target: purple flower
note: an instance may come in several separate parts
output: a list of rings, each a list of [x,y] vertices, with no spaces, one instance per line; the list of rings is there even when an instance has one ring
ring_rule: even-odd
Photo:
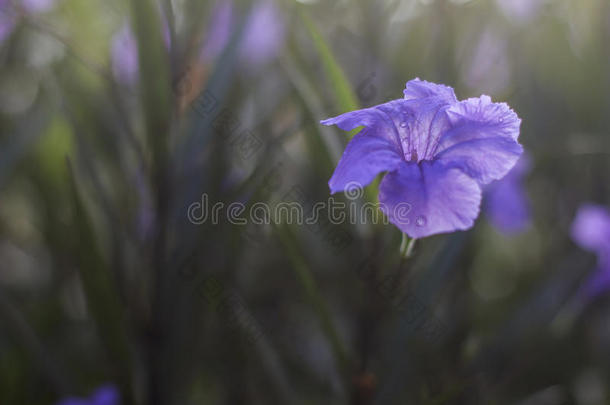
[[[120,30],[116,32],[111,41],[111,57],[112,69],[114,77],[121,83],[129,86],[133,85],[137,82],[139,73],[139,62],[137,42],[135,35],[129,23],[125,22]],[[163,38],[166,49],[171,49],[171,37],[167,20],[161,10],[160,12],[163,34]]]
[[[527,23],[536,18],[544,4],[544,0],[496,0],[496,2],[503,13],[510,19],[517,22]]]
[[[21,0],[23,6],[25,10],[29,12],[36,13],[41,13],[49,11],[55,4],[56,0]]]
[[[285,29],[283,16],[273,0],[262,0],[254,4],[247,18],[239,43],[238,54],[241,60],[246,63],[248,67],[256,67],[261,66],[276,56],[283,43]],[[216,58],[228,44],[234,31],[237,27],[237,18],[232,0],[220,0],[212,11],[211,25],[207,33],[201,55],[202,60],[209,61]]]
[[[240,45],[240,54],[244,61],[250,65],[254,65],[259,66],[274,58],[282,45],[284,36],[284,29],[283,18],[278,8],[272,0],[265,0],[259,2],[254,5],[248,18],[246,27]]]
[[[580,246],[585,249],[595,253],[598,259],[598,267],[595,273],[586,283],[584,287],[584,291],[586,295],[593,297],[606,290],[610,287],[610,210],[602,206],[590,204],[585,204],[579,209],[572,225],[571,234],[572,239]]]
[[[0,44],[12,33],[17,21],[17,14],[14,8],[11,0],[0,0]],[[55,4],[56,0],[21,0],[21,5],[26,13],[42,13],[50,10]]]
[[[4,41],[12,32],[16,22],[16,14],[9,1],[10,0],[0,0],[0,43],[4,42]]]
[[[522,153],[522,146],[517,142],[521,120],[505,103],[493,103],[488,96],[458,101],[452,88],[416,79],[407,83],[403,99],[348,113],[320,122],[325,125],[337,125],[344,130],[351,130],[360,126],[365,127],[349,143],[329,183],[331,193],[369,184],[380,172],[387,172],[379,187],[380,208],[394,225],[411,237],[416,238],[471,228],[479,212],[482,185],[501,178],[513,167]]]
[[[464,60],[462,75],[464,82],[469,88],[474,90],[485,89],[493,94],[504,91],[510,84],[512,75],[511,66],[512,61],[509,54],[509,42],[507,36],[498,31],[497,27],[485,29],[480,35],[477,42],[471,50],[463,54]]]
[[[112,40],[111,51],[112,68],[115,78],[120,82],[127,85],[132,85],[137,81],[139,68],[137,44],[135,37],[129,25],[126,22],[121,29],[115,34]]]
[[[56,405],[120,405],[120,398],[118,390],[112,385],[104,385],[99,388],[88,398],[81,398],[71,397],[65,398]]]
[[[502,233],[509,235],[524,231],[530,224],[531,220],[529,202],[525,191],[523,187],[523,179],[530,169],[530,165],[529,158],[524,154],[512,170],[502,179],[491,183],[485,189],[485,195],[486,199],[485,210],[490,222]]]
[[[201,56],[205,60],[211,60],[218,56],[227,45],[229,42],[234,24],[234,13],[232,1],[221,1],[217,3],[212,12],[211,25],[204,43],[204,45]]]

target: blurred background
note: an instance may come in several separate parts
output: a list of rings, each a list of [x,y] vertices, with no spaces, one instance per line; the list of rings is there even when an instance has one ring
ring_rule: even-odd
[[[112,387],[124,404],[610,404],[610,299],[604,290],[594,295],[581,294],[582,286],[596,271],[596,258],[569,238],[576,211],[585,201],[610,206],[610,2],[603,0],[340,0],[332,1],[60,0],[3,0],[0,9],[0,404],[54,404],[67,397],[89,398],[100,387]],[[453,86],[459,99],[487,94],[510,105],[523,120],[520,140],[528,153],[528,164],[511,186],[520,190],[518,219],[499,220],[487,194],[474,229],[419,240],[410,259],[400,257],[401,232],[392,225],[320,221],[310,224],[237,222],[205,216],[207,205],[296,202],[307,210],[330,196],[327,184],[350,134],[317,124],[322,118],[400,98],[406,82],[415,77]],[[374,184],[355,203],[376,200]]]

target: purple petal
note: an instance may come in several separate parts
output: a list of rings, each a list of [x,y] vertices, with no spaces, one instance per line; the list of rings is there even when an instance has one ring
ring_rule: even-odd
[[[92,405],[120,405],[120,397],[118,391],[114,385],[106,385],[97,389],[92,396]]]
[[[377,107],[388,114],[392,119],[399,135],[405,160],[419,162],[423,160],[432,160],[437,142],[445,131],[449,128],[449,122],[444,112],[449,106],[445,99],[429,97],[421,99],[399,100],[381,105]]]
[[[375,107],[359,110],[342,114],[336,117],[323,120],[320,123],[327,126],[336,125],[341,129],[347,131],[363,126],[370,129],[369,134],[383,139],[396,146],[397,150],[402,150],[399,132],[391,114],[389,115],[379,107]],[[386,104],[397,103],[395,101]]]
[[[606,291],[610,288],[610,210],[603,206],[592,204],[586,204],[580,207],[572,224],[571,235],[572,239],[580,246],[585,249],[596,253],[598,257],[598,268],[592,276],[588,279],[583,287],[583,293],[590,298],[594,298],[598,295]]]
[[[347,146],[341,159],[335,170],[335,171],[329,182],[331,193],[342,191],[355,187],[362,188],[370,183],[378,174],[382,172],[395,170],[402,162],[400,151],[395,144],[389,142],[385,139],[370,134],[371,129],[365,129],[354,136]]]
[[[112,67],[115,78],[120,82],[127,85],[133,85],[137,81],[139,69],[137,43],[134,35],[128,24],[124,24],[120,31],[117,32],[113,38],[111,51]]]
[[[527,158],[522,157],[511,171],[502,179],[491,183],[486,189],[486,212],[492,224],[501,232],[507,234],[514,234],[525,230],[529,225],[531,221],[529,202],[522,183],[523,179],[529,168],[529,162]]]
[[[486,184],[493,180],[499,179],[506,175],[515,164],[522,153],[523,148],[517,141],[521,121],[513,111],[504,103],[492,103],[488,95],[477,98],[469,99],[455,104],[446,110],[451,124],[451,129],[442,136],[435,152],[435,158],[449,165],[459,168],[482,184]]]
[[[428,82],[417,78],[408,82],[404,91],[403,92],[405,100],[420,100],[428,98],[437,98],[443,102],[449,104],[457,102],[457,100],[454,91],[451,87],[439,84]]]
[[[120,405],[120,396],[118,391],[114,385],[108,384],[100,387],[87,399],[72,397],[65,398],[56,404],[58,405]]]
[[[438,140],[449,127],[449,122],[444,111],[450,106],[444,97],[425,97],[418,99],[413,98],[394,100],[374,107],[347,113],[321,122],[325,125],[337,124],[343,130],[350,130],[362,125],[371,129],[370,133],[378,137],[383,138],[399,147],[405,161],[414,161],[418,162],[431,159]]]
[[[390,221],[410,237],[419,238],[435,234],[468,229],[473,226],[475,220],[478,215],[481,198],[481,191],[478,183],[459,170],[447,167],[437,162],[429,162],[425,161],[418,164],[412,163],[403,163],[398,170],[387,174],[381,182],[379,192],[379,198],[381,209],[388,217]]]
[[[581,291],[589,298],[594,298],[610,289],[610,265],[605,267],[599,268],[595,271],[591,277],[587,279]]]
[[[343,130],[348,131],[360,126],[371,127],[378,125],[388,125],[386,129],[392,130],[394,129],[391,122],[385,114],[380,110],[374,107],[372,108],[368,108],[345,113],[335,117],[322,120],[320,123],[327,126],[336,125]]]
[[[171,48],[171,37],[170,28],[166,17],[165,14],[161,8],[159,12],[160,14],[161,22],[162,38],[166,49],[168,52]]]
[[[591,251],[597,253],[600,258],[606,260],[610,254],[610,210],[602,206],[591,204],[585,204],[579,208],[572,226],[571,232],[571,236],[574,241],[583,248]]]
[[[454,90],[450,87],[421,80],[417,78],[408,82],[404,91],[404,100],[393,106],[395,110],[392,114],[398,123],[405,159],[417,161],[432,159],[437,144],[441,136],[449,127],[449,122],[444,111],[457,102]]]
[[[284,19],[282,15],[274,2],[269,0],[265,0],[255,4],[248,18],[240,46],[240,55],[249,65],[261,65],[275,57],[282,45],[284,40]]]

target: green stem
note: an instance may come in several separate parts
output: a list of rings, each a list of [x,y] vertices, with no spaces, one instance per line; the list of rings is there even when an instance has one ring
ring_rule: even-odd
[[[404,232],[402,235],[402,239],[400,247],[400,253],[402,258],[405,259],[412,257],[416,240],[418,239],[414,238],[409,238]]]

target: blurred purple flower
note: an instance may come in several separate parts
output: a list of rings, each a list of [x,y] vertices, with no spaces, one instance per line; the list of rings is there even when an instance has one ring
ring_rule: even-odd
[[[365,126],[349,143],[329,183],[331,193],[368,185],[380,172],[388,172],[379,186],[380,208],[394,225],[413,238],[471,228],[478,214],[481,198],[481,186],[506,175],[515,164],[522,153],[522,146],[517,142],[521,119],[504,103],[493,103],[488,96],[458,101],[452,88],[416,79],[407,83],[403,98],[373,107],[348,113],[320,122],[325,125],[337,125],[345,131]]]
[[[260,66],[274,58],[283,44],[285,29],[283,16],[273,0],[263,0],[255,3],[248,15],[239,45],[238,52],[240,59],[250,67]],[[208,31],[201,55],[203,60],[208,61],[215,59],[228,44],[235,29],[237,28],[235,11],[232,0],[220,0],[212,12],[211,25]]]
[[[115,386],[111,385],[104,385],[97,389],[89,398],[85,398],[67,397],[60,401],[57,405],[120,405],[120,398],[119,393]]]
[[[202,60],[211,60],[217,57],[228,44],[231,36],[232,28],[234,25],[234,11],[232,1],[227,0],[217,2],[212,12],[211,25],[207,33],[202,52]]]
[[[511,59],[508,53],[508,41],[506,36],[499,33],[497,29],[491,29],[489,28],[481,32],[477,42],[470,52],[465,52],[462,57],[464,61],[462,71],[462,75],[465,83],[471,89],[477,90],[484,89],[493,94],[503,91],[507,88],[511,81]]]
[[[274,58],[284,42],[284,22],[281,14],[274,1],[270,0],[259,1],[254,5],[248,18],[240,45],[240,54],[244,61],[251,65],[259,66]]]
[[[55,4],[56,0],[21,0],[22,5],[26,11],[34,13],[41,13],[49,11]]]
[[[123,84],[132,85],[137,81],[139,68],[138,63],[138,53],[136,39],[129,25],[126,22],[121,29],[115,34],[112,40],[111,49],[112,70],[116,79]]]
[[[2,43],[12,32],[16,24],[17,18],[17,14],[14,8],[11,0],[0,0],[0,43]],[[21,0],[21,5],[24,11],[30,13],[40,13],[48,11],[55,5],[56,0]]]
[[[4,42],[4,41],[12,32],[15,25],[16,19],[16,14],[14,10],[11,5],[10,0],[0,0],[0,43]]]
[[[129,23],[124,23],[120,30],[116,32],[111,41],[111,59],[113,75],[119,82],[125,85],[134,85],[138,79],[139,67],[137,41],[134,33]],[[171,41],[169,27],[161,11],[162,16],[161,20],[163,32],[163,39],[167,50],[171,48]]]
[[[530,225],[531,219],[529,201],[523,186],[523,179],[530,169],[530,162],[528,157],[524,154],[511,171],[502,179],[491,183],[485,189],[486,199],[485,210],[491,223],[502,233],[509,235],[524,231]]]
[[[499,7],[506,17],[516,22],[525,23],[534,19],[539,13],[545,0],[495,0]]]
[[[591,204],[586,204],[580,207],[573,222],[571,232],[571,237],[579,246],[596,254],[598,259],[598,267],[595,273],[586,283],[584,287],[584,291],[586,295],[593,297],[610,288],[610,210],[602,206]]]

